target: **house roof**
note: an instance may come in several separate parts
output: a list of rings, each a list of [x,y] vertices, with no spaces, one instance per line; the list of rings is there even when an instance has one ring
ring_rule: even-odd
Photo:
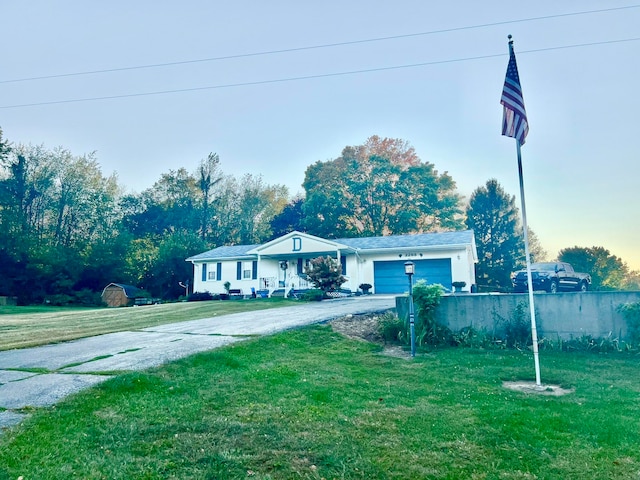
[[[417,234],[397,235],[377,237],[347,238],[329,240],[329,242],[342,245],[359,251],[372,251],[388,249],[409,248],[443,248],[456,246],[469,245],[475,248],[475,242],[472,229],[467,231],[444,232]],[[239,258],[256,258],[252,251],[264,245],[252,245],[223,246],[189,257],[185,261],[196,261],[217,260]]]
[[[247,255],[247,252],[260,246],[260,244],[255,244],[251,245],[221,246],[205,252],[187,258],[186,261],[192,261],[216,259],[225,259],[238,258],[250,256],[253,257],[252,255]]]
[[[336,239],[335,241],[354,248],[364,250],[372,250],[402,248],[441,247],[470,244],[474,244],[474,237],[472,229],[464,231],[444,232],[433,233],[398,235],[376,237],[350,238]]]

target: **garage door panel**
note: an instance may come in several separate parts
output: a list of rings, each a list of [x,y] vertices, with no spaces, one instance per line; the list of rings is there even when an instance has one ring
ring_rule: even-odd
[[[407,292],[409,288],[408,279],[404,271],[404,264],[407,260],[396,260],[394,261],[374,261],[374,285],[375,293],[383,294]],[[412,260],[415,265],[414,283],[422,279],[428,284],[441,284],[447,288],[450,287],[452,278],[451,271],[451,259]]]

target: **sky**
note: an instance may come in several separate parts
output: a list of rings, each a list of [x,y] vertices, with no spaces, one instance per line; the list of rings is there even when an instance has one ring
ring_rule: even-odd
[[[515,140],[501,136],[502,107],[499,102],[508,60],[507,34],[513,37],[530,130],[522,154],[527,221],[552,259],[562,248],[603,246],[635,270],[640,270],[639,169],[638,147],[640,99],[640,3],[611,0],[540,0],[535,2],[394,0],[257,1],[155,0],[92,2],[80,0],[0,0],[2,55],[0,59],[0,123],[5,139],[15,144],[43,145],[50,150],[62,146],[77,156],[94,152],[105,177],[114,173],[129,193],[148,189],[165,173],[183,167],[192,172],[211,151],[219,155],[223,173],[240,177],[247,173],[261,176],[266,183],[287,185],[292,196],[301,192],[307,166],[338,157],[345,146],[362,144],[372,135],[408,140],[422,160],[434,164],[439,173],[449,172],[464,199],[493,177],[520,203]]]

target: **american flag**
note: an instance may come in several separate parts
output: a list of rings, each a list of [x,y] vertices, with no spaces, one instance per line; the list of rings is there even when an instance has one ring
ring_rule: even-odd
[[[520,145],[524,145],[527,134],[529,129],[516,61],[515,54],[512,47],[510,45],[510,59],[508,64],[504,86],[500,103],[504,106],[503,117],[502,135],[515,138],[519,141]]]

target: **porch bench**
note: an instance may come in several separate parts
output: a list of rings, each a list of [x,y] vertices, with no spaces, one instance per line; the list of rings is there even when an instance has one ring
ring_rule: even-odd
[[[230,289],[229,292],[229,296],[235,298],[244,298],[243,292],[242,289]]]

